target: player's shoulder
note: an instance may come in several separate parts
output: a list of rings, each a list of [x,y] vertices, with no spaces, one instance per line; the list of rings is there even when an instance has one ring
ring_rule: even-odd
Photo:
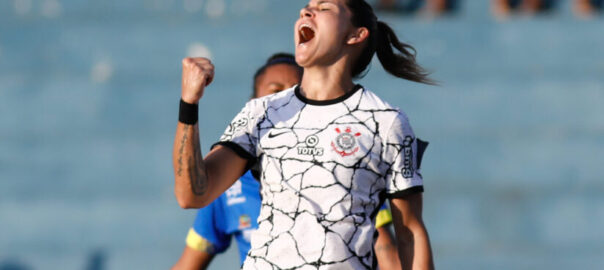
[[[381,98],[371,90],[367,88],[363,87],[363,96],[359,104],[359,109],[373,112],[376,116],[377,120],[388,126],[394,122],[408,122],[408,118],[406,113],[400,108],[392,105],[386,101]]]
[[[291,87],[291,88],[272,94],[258,98],[253,99],[248,103],[252,103],[255,106],[261,106],[265,107],[272,106],[277,106],[281,104],[285,103],[291,100],[294,95],[294,90],[296,86]]]
[[[395,113],[400,109],[392,105],[380,97],[373,91],[363,86],[363,95],[358,108],[365,109],[374,110],[374,111],[378,110],[382,110],[386,112]]]
[[[258,98],[255,98],[248,101],[245,106],[245,110],[252,115],[256,115],[256,116],[265,114],[269,108],[280,108],[286,105],[291,101],[294,94],[294,87],[281,91],[277,93]]]

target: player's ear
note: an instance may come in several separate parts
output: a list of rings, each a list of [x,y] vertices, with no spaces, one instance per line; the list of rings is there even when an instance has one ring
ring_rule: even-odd
[[[348,45],[352,45],[359,44],[365,41],[369,36],[369,30],[365,27],[358,27],[360,28],[355,28],[352,32],[348,37],[347,42]]]

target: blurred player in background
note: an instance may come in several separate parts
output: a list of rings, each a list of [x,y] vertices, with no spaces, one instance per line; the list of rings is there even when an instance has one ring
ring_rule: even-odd
[[[558,4],[558,0],[492,0],[492,10],[495,16],[499,18],[505,18],[515,13],[521,12],[529,15],[545,13],[552,11]]]
[[[241,177],[222,195],[208,206],[199,210],[193,225],[187,236],[185,249],[172,270],[191,270],[206,269],[215,255],[226,251],[230,245],[232,236],[236,239],[241,265],[250,249],[250,240],[251,234],[258,226],[256,220],[260,211],[261,203],[259,178],[256,171],[249,170]],[[296,63],[293,54],[279,53],[270,57],[267,61],[254,75],[253,93],[252,98],[257,98],[276,93],[299,84],[303,70]],[[384,204],[376,217],[376,227],[378,231],[378,237],[374,248],[381,270],[401,269],[395,245],[388,227],[392,222],[391,214]]]
[[[415,13],[420,11],[424,11],[432,15],[440,15],[449,14],[454,12],[458,9],[459,1],[461,0],[378,0],[375,5],[378,10],[387,11],[399,12],[407,14]]]
[[[576,14],[581,17],[587,18],[591,17],[595,15],[601,14],[603,9],[604,9],[604,0],[574,0],[573,5],[573,9],[575,13]]]

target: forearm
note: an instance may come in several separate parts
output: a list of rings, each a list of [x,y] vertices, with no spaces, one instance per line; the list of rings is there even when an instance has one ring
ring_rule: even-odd
[[[404,228],[401,233],[397,232],[399,255],[402,265],[402,269],[409,270],[432,270],[434,267],[429,237],[423,224],[415,224],[415,225]]]
[[[177,127],[173,151],[173,159],[175,179],[175,195],[180,206],[184,208],[202,207],[208,204],[207,194],[209,183],[205,164],[202,157],[201,150],[198,125],[188,125],[179,122]]]

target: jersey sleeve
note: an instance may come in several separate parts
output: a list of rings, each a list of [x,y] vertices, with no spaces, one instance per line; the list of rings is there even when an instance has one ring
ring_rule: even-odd
[[[384,145],[383,160],[387,163],[389,168],[385,174],[386,186],[386,195],[390,198],[399,198],[412,193],[423,192],[423,181],[420,169],[423,153],[427,146],[427,142],[422,141],[416,138],[410,125],[408,119],[404,113],[399,112],[393,121],[386,136]]]
[[[388,224],[392,223],[392,216],[390,211],[384,202],[381,207],[376,216],[376,221],[375,228],[379,228]]]
[[[212,146],[221,145],[232,149],[237,155],[250,161],[248,164],[250,166],[254,164],[258,155],[257,150],[258,135],[257,128],[257,122],[263,115],[262,104],[257,100],[252,100],[247,103],[245,107],[241,110],[229,124],[218,142]]]
[[[206,207],[199,210],[195,220],[193,226],[190,230],[186,240],[187,246],[198,251],[203,251],[212,254],[222,253],[229,247],[231,239],[230,235],[226,234],[220,227],[224,227],[224,223],[221,217],[219,216],[220,212],[216,210],[216,204],[221,201],[218,199]]]

